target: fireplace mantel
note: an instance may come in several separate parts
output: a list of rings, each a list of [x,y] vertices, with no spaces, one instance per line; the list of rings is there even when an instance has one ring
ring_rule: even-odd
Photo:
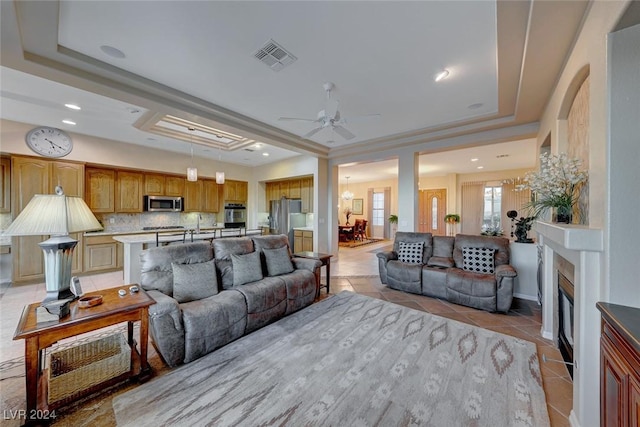
[[[600,317],[595,304],[602,299],[604,263],[604,230],[581,225],[550,223],[538,221],[533,226],[538,235],[538,243],[542,248],[543,271],[542,276],[542,336],[557,343],[558,279],[553,260],[555,252],[573,264],[575,293],[574,304],[574,354],[573,407],[569,420],[573,427],[592,425],[589,420],[599,419],[599,375],[593,374],[599,371],[599,343]]]
[[[582,225],[550,223],[537,221],[535,224],[535,231],[542,235],[547,239],[568,250],[581,251],[594,251],[598,252],[603,251],[604,246],[602,230]]]

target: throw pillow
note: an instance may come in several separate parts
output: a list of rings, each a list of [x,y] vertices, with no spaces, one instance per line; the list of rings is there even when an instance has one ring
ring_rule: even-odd
[[[410,243],[401,241],[399,244],[398,255],[398,259],[402,262],[413,264],[422,264],[424,242],[414,242]]]
[[[238,286],[263,279],[260,256],[259,252],[255,251],[250,253],[242,255],[231,254],[233,274],[233,285]]]
[[[265,257],[267,270],[269,276],[276,276],[293,272],[294,268],[290,257],[288,247],[284,246],[276,249],[262,249]]]
[[[184,264],[172,263],[173,277],[173,298],[180,303],[184,303],[209,297],[218,294],[218,287],[216,274],[214,260],[204,262],[191,264]]]
[[[494,258],[495,250],[488,248],[464,247],[462,248],[463,256],[463,269],[469,271],[490,274],[494,274]]]

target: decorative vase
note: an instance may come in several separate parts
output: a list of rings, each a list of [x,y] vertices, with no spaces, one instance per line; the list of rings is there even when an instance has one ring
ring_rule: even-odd
[[[553,209],[552,217],[552,221],[557,223],[561,223],[572,224],[573,210],[572,206],[558,206]]]

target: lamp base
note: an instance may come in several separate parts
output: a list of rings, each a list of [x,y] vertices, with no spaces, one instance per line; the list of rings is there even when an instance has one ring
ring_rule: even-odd
[[[42,249],[44,254],[45,282],[47,294],[42,304],[57,300],[74,299],[75,297],[70,289],[73,252],[78,242],[67,235],[62,236],[53,236],[49,239],[38,244]]]

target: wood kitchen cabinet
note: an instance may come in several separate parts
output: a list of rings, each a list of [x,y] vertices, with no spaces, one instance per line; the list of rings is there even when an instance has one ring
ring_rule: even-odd
[[[37,158],[14,156],[12,160],[11,172],[13,217],[16,218],[35,194],[54,194],[55,185],[60,185],[66,195],[84,197],[84,165],[79,163],[46,160]],[[21,237],[14,237],[12,241],[13,263],[13,282],[44,280],[44,260],[41,248],[37,245],[48,238],[48,236],[25,236]],[[69,236],[78,241],[73,257],[72,266],[72,273],[76,274],[82,272],[83,236],[79,233],[73,233]]]
[[[202,212],[218,213],[220,204],[219,193],[219,184],[217,184],[215,180],[207,179],[203,179],[202,182],[203,182],[202,187],[203,187],[201,205],[202,203]]]
[[[241,203],[246,204],[248,196],[248,183],[245,181],[225,180],[224,187],[224,194],[223,198],[225,203]]]
[[[195,182],[187,181],[185,178],[184,207],[184,212],[199,212],[202,208],[201,198],[203,187],[203,183],[202,178]]]
[[[0,213],[9,213],[11,210],[11,186],[10,188],[11,180],[11,162],[10,158],[6,157],[0,157],[0,191],[2,192],[0,196]]]
[[[111,213],[115,212],[115,192],[116,172],[112,169],[108,169],[91,167],[87,167],[85,172],[86,192],[85,200],[91,210],[95,213]]]
[[[89,236],[85,238],[84,261],[84,272],[93,272],[110,270],[122,268],[123,264],[123,248],[122,244],[113,240],[111,236]]]
[[[294,178],[286,180],[267,182],[265,186],[266,206],[269,206],[269,202],[272,200],[279,200],[283,197],[296,199],[300,198],[302,202],[302,213],[312,213],[314,208],[313,197],[314,197],[313,186],[313,176],[305,176],[307,177]]]
[[[601,363],[600,376],[600,426],[605,427],[634,427],[640,425],[640,309],[613,304],[600,302],[596,304],[602,315],[600,348],[601,352],[600,359]]]
[[[185,179],[183,176],[171,176],[167,175],[165,178],[165,189],[163,195],[177,197],[184,197]]]
[[[144,174],[144,195],[165,195],[165,175],[159,174]]]
[[[127,171],[117,171],[116,176],[116,197],[115,208],[116,212],[129,213],[139,213],[143,211],[143,193],[144,177],[143,173]]]
[[[303,230],[294,230],[294,253],[299,252],[307,251],[309,252],[313,252],[313,231]]]

